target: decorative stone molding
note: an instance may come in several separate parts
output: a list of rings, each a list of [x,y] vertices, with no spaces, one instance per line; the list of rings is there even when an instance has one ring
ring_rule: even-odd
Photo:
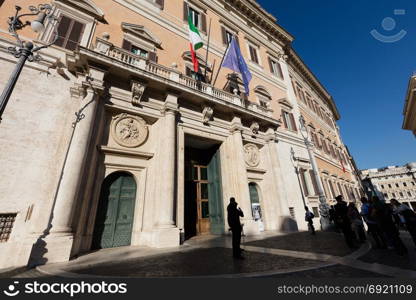
[[[203,124],[207,125],[211,120],[214,112],[213,108],[209,106],[204,106],[203,109],[202,114],[202,118]]]
[[[259,132],[260,126],[258,122],[252,122],[251,126],[250,127],[250,131],[251,129],[252,136],[256,136]]]
[[[139,105],[141,101],[145,90],[147,86],[147,84],[143,82],[135,81],[131,81],[132,100],[131,101],[134,106],[138,106]]]
[[[124,113],[113,117],[111,127],[111,134],[114,140],[120,145],[124,147],[130,148],[134,148],[138,147],[143,144],[146,140],[148,136],[148,127],[146,121],[140,117],[131,115]]]
[[[66,2],[71,5],[77,7],[77,8],[85,11],[91,15],[99,19],[101,19],[104,17],[104,13],[102,9],[95,4],[92,0],[55,0],[56,2],[60,2],[64,3]]]
[[[260,161],[260,152],[258,148],[255,144],[250,143],[245,145],[244,146],[245,161],[246,163],[249,167],[256,167],[259,165]]]
[[[156,37],[154,33],[153,33],[144,26],[143,25],[133,24],[123,22],[121,25],[123,31],[128,32],[149,42],[155,46],[156,47],[160,48],[162,43],[161,40]]]

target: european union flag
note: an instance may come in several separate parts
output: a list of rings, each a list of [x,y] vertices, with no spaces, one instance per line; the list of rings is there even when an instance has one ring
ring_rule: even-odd
[[[241,74],[243,81],[245,89],[246,94],[249,95],[249,84],[252,78],[252,74],[251,74],[245,61],[242,55],[239,47],[234,37],[233,37],[231,41],[227,52],[223,61],[222,66],[230,69],[234,71]]]

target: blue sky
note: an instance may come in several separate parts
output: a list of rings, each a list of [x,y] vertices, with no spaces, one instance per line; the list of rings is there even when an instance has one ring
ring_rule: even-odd
[[[344,142],[350,149],[360,169],[375,168],[390,165],[399,165],[416,160],[416,140],[410,131],[402,130],[404,100],[410,76],[416,69],[416,1],[406,0],[315,0],[257,0],[263,7],[277,18],[279,24],[296,37],[293,46],[334,98],[341,115],[339,123]],[[391,37],[404,30],[407,34],[395,43],[384,43],[375,39],[370,33],[374,29],[384,36]],[[399,11],[395,15],[395,9],[405,9],[405,14]]]

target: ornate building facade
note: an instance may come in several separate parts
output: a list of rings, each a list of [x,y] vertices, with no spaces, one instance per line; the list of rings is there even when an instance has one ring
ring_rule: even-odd
[[[374,193],[379,196],[379,198],[387,202],[391,199],[396,199],[402,203],[406,204],[414,210],[416,210],[416,164],[415,162],[409,163],[403,166],[392,166],[376,169],[361,170],[361,177],[365,191],[369,194]]]
[[[415,95],[416,81],[416,76],[415,74],[410,78],[409,82],[405,102],[403,113],[404,119],[402,128],[406,130],[410,130],[416,137],[416,99]]]
[[[342,141],[336,122],[340,116],[333,99],[292,48],[293,37],[277,24],[277,20],[252,0],[183,1],[139,0],[54,0],[54,14],[59,19],[57,43],[40,53],[42,60],[26,64],[0,123],[0,171],[3,179],[0,183],[0,267],[64,261],[95,249],[134,245],[157,247],[171,247],[197,235],[227,233],[226,208],[230,197],[235,197],[245,213],[243,221],[245,234],[258,234],[263,231],[305,230],[304,205],[309,205],[318,216],[318,185],[322,185],[329,204],[339,193],[352,202],[360,196],[360,184],[355,174],[353,161]],[[236,37],[253,76],[250,95],[245,95],[239,78],[219,65],[232,36]],[[3,21],[0,26],[0,86],[2,90],[17,61],[7,51],[14,43]],[[187,18],[190,13],[205,42],[210,32],[210,46],[197,51],[201,71],[193,72],[187,32]],[[319,178],[314,175],[299,122],[301,114],[306,121],[307,129],[314,145],[314,153],[319,169]],[[54,38],[53,24],[47,24],[45,31],[36,35],[26,28],[21,31],[21,37],[40,45]],[[27,5],[26,0],[1,2],[0,21],[14,15],[14,5]],[[32,0],[32,6],[43,2]]]

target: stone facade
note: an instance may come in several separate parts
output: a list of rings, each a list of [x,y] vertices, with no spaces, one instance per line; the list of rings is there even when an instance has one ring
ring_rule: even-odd
[[[333,100],[289,45],[294,38],[278,25],[275,18],[267,13],[254,1],[181,1],[122,0],[106,1],[55,1],[54,13],[71,28],[80,27],[76,50],[70,50],[71,32],[64,34],[60,46],[53,46],[40,52],[43,61],[26,64],[0,123],[0,171],[3,179],[0,183],[0,215],[13,218],[11,234],[0,243],[0,268],[5,267],[64,261],[97,248],[125,245],[144,245],[154,247],[178,246],[182,240],[198,234],[227,234],[226,207],[230,197],[235,197],[245,213],[243,221],[245,234],[257,234],[261,231],[305,230],[304,205],[318,208],[317,190],[311,172],[311,162],[297,123],[301,114],[305,117],[315,146],[314,153],[327,199],[331,201],[340,192],[349,200],[358,199],[360,186],[354,171],[353,162],[341,139],[336,122],[340,117]],[[241,91],[240,82],[230,80],[229,69],[220,69],[217,82],[212,82],[226,47],[224,31],[236,35],[253,77],[248,98]],[[206,46],[197,52],[201,67],[207,74],[206,82],[195,79],[188,69],[190,65],[186,22],[183,15],[185,6],[198,13],[202,38],[207,41],[208,24],[212,23],[208,64],[204,60]],[[5,26],[0,26],[0,89],[2,89],[16,61],[6,50],[14,44]],[[53,31],[49,23],[44,32],[36,36],[26,28],[21,31],[22,38],[41,44],[52,39]],[[1,21],[14,14],[14,5],[27,5],[17,0],[3,2],[0,12]],[[325,113],[304,101],[296,85],[300,86]],[[321,150],[322,139],[338,151],[332,153]],[[254,212],[254,207],[262,209],[260,214]],[[324,137],[315,141],[315,133]],[[32,0],[33,6],[43,1]]]
[[[402,128],[406,130],[410,130],[416,137],[416,101],[415,97],[416,79],[416,75],[413,75],[410,79],[409,81],[408,88],[406,96],[405,104],[403,112],[404,119]]]
[[[389,166],[384,168],[363,170],[361,172],[361,179],[366,192],[370,194],[372,192],[376,194],[381,199],[388,202],[391,199],[396,199],[402,203],[406,204],[414,210],[416,210],[416,163],[410,163],[403,166]]]

